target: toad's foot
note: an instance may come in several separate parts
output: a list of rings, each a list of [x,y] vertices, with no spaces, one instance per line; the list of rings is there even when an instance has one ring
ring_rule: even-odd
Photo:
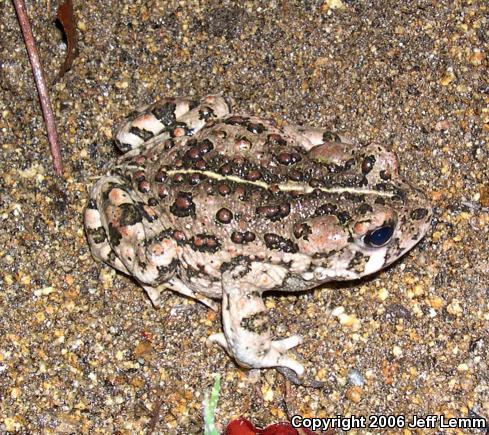
[[[284,339],[272,341],[270,335],[269,318],[262,297],[262,292],[281,284],[282,276],[281,271],[273,267],[259,263],[253,263],[249,265],[238,265],[234,269],[223,274],[223,290],[222,317],[224,333],[212,335],[209,340],[220,344],[242,366],[251,368],[286,367],[294,371],[298,376],[302,376],[304,369],[302,365],[287,355],[288,350],[300,344],[302,340],[300,336],[294,335]]]

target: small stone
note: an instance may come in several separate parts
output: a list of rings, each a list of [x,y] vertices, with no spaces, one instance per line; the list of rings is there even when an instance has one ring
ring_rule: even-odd
[[[148,341],[141,341],[135,348],[133,352],[136,357],[140,357],[145,355],[152,351],[152,344]]]
[[[351,315],[344,313],[340,315],[339,314],[338,319],[341,325],[348,327],[350,327],[354,330],[358,330],[360,326],[360,322],[359,321],[356,317],[355,315]]]
[[[346,398],[355,403],[359,403],[361,401],[363,390],[361,387],[357,386],[353,386],[349,388],[348,389],[346,393]]]
[[[396,345],[395,345],[392,350],[393,355],[398,358],[402,356],[403,354],[402,348]]]
[[[487,185],[480,187],[480,203],[482,207],[489,207],[489,186]]]
[[[473,53],[470,55],[469,60],[472,65],[476,66],[481,65],[484,59],[484,53],[479,50],[481,49],[475,49]]]
[[[463,310],[458,299],[454,299],[447,307],[447,309],[448,313],[449,313],[456,316],[461,316],[463,312]]]
[[[384,301],[389,297],[389,291],[385,288],[380,288],[377,294],[379,300]]]
[[[365,381],[364,377],[360,371],[356,369],[353,369],[348,372],[347,377],[348,381],[352,386],[356,386],[361,387],[364,385]]]
[[[439,81],[439,83],[443,86],[447,86],[454,81],[456,77],[455,76],[452,69],[450,67],[445,74]]]

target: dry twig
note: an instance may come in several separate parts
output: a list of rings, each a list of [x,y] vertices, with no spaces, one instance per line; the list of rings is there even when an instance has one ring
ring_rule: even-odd
[[[40,100],[43,116],[45,121],[52,159],[56,175],[61,176],[63,170],[59,143],[56,128],[54,117],[43,72],[32,31],[27,14],[24,0],[13,0],[20,26],[22,31],[26,46]]]

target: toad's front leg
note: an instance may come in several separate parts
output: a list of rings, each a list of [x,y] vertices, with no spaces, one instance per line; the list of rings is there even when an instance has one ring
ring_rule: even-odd
[[[302,376],[304,369],[302,365],[287,355],[287,351],[301,343],[301,337],[296,335],[280,340],[272,341],[271,337],[268,314],[262,298],[263,291],[272,289],[281,284],[287,272],[281,266],[259,263],[241,264],[225,272],[222,278],[223,289],[222,312],[223,333],[212,335],[209,339],[220,344],[242,366],[252,368],[287,367],[294,371],[298,376]]]

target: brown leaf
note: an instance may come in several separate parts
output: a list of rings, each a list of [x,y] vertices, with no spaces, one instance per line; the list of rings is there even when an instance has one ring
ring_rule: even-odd
[[[64,63],[60,69],[58,76],[60,78],[71,68],[74,58],[78,55],[78,50],[76,36],[76,29],[73,10],[73,4],[72,0],[66,0],[61,4],[59,5],[57,13],[57,19],[61,25],[67,42],[67,51]]]

